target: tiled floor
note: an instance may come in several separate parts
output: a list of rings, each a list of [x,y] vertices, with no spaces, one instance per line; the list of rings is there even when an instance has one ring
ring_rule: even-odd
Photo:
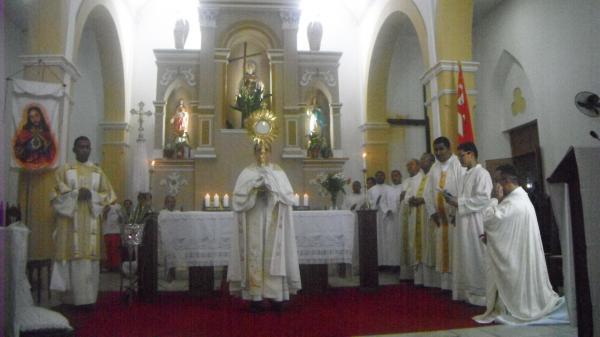
[[[494,337],[577,337],[577,328],[566,325],[526,326],[507,326],[493,325],[475,328],[430,332],[380,335],[377,336],[396,337]],[[187,290],[187,269],[178,269],[176,279],[168,283],[165,279],[159,279],[158,287],[160,291],[178,291]],[[120,286],[120,275],[117,273],[101,273],[100,286],[100,291],[118,291]],[[339,287],[358,286],[359,281],[357,276],[351,277],[337,277],[334,272],[330,269],[329,284],[333,287]],[[380,275],[380,285],[394,284],[398,283],[397,275],[382,272]],[[53,296],[51,301],[48,301],[46,293],[43,292],[41,305],[47,307],[55,306],[59,304],[57,296]],[[222,269],[216,268],[215,273],[215,286],[220,286],[220,279],[222,275]]]

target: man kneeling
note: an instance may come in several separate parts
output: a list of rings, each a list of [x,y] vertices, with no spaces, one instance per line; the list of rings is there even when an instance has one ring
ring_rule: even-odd
[[[515,168],[509,165],[499,166],[494,175],[495,184],[494,193],[497,198],[492,198],[490,207],[484,210],[484,227],[485,233],[482,238],[487,245],[486,287],[487,309],[485,313],[472,319],[480,323],[489,323],[495,320],[500,323],[511,324],[555,323],[568,323],[564,298],[559,297],[552,289],[549,279],[535,210],[525,190],[519,186]]]

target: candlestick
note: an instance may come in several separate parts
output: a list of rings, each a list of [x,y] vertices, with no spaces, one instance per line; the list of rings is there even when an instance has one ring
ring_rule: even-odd
[[[305,193],[303,196],[303,206],[309,206],[309,198],[308,194]]]
[[[210,195],[207,193],[205,196],[204,200],[204,204],[205,208],[211,207],[210,206]]]
[[[295,193],[294,198],[294,206],[299,206],[300,204],[300,198],[298,193]]]
[[[228,194],[225,194],[223,198],[223,207],[227,208],[228,206],[229,208],[229,198]]]
[[[215,193],[213,200],[213,207],[218,207],[220,206],[220,202],[219,198],[220,200],[218,193]]]
[[[365,170],[367,169],[367,165],[366,156],[367,156],[366,152],[363,152],[362,157],[362,169]]]

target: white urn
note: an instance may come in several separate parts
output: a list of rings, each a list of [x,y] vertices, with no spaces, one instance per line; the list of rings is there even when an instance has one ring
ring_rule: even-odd
[[[309,45],[310,51],[319,51],[323,33],[323,28],[321,22],[317,21],[311,21],[307,27],[307,34]]]

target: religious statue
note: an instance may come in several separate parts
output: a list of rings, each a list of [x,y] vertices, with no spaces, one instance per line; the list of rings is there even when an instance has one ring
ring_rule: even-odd
[[[13,145],[14,156],[18,165],[26,169],[39,169],[47,167],[55,163],[57,150],[56,141],[42,112],[42,108],[36,105],[31,105],[26,108],[23,120],[22,127],[15,134]]]
[[[188,131],[189,119],[189,114],[187,111],[183,100],[180,100],[175,112],[173,116],[170,121],[171,126],[173,133],[173,145],[175,149],[176,153],[178,159],[183,159],[185,150],[186,147],[190,148],[189,141]]]
[[[318,158],[325,149],[323,157],[326,158],[330,157],[330,149],[328,149],[327,144],[322,132],[323,128],[326,124],[324,120],[322,110],[316,103],[316,98],[313,98],[312,103],[312,108],[307,109],[307,115],[309,122],[309,132],[307,136],[308,140],[307,151],[307,156],[313,159]]]
[[[242,113],[242,122],[253,112],[259,109],[265,98],[269,97],[270,94],[265,95],[262,82],[258,78],[256,74],[256,63],[253,61],[247,61],[244,66],[244,73],[240,85],[239,91],[236,97],[235,105],[231,107]]]
[[[182,18],[176,21],[174,31],[175,48],[178,49],[184,49],[184,46],[188,35],[189,29],[189,24],[187,20]]]

